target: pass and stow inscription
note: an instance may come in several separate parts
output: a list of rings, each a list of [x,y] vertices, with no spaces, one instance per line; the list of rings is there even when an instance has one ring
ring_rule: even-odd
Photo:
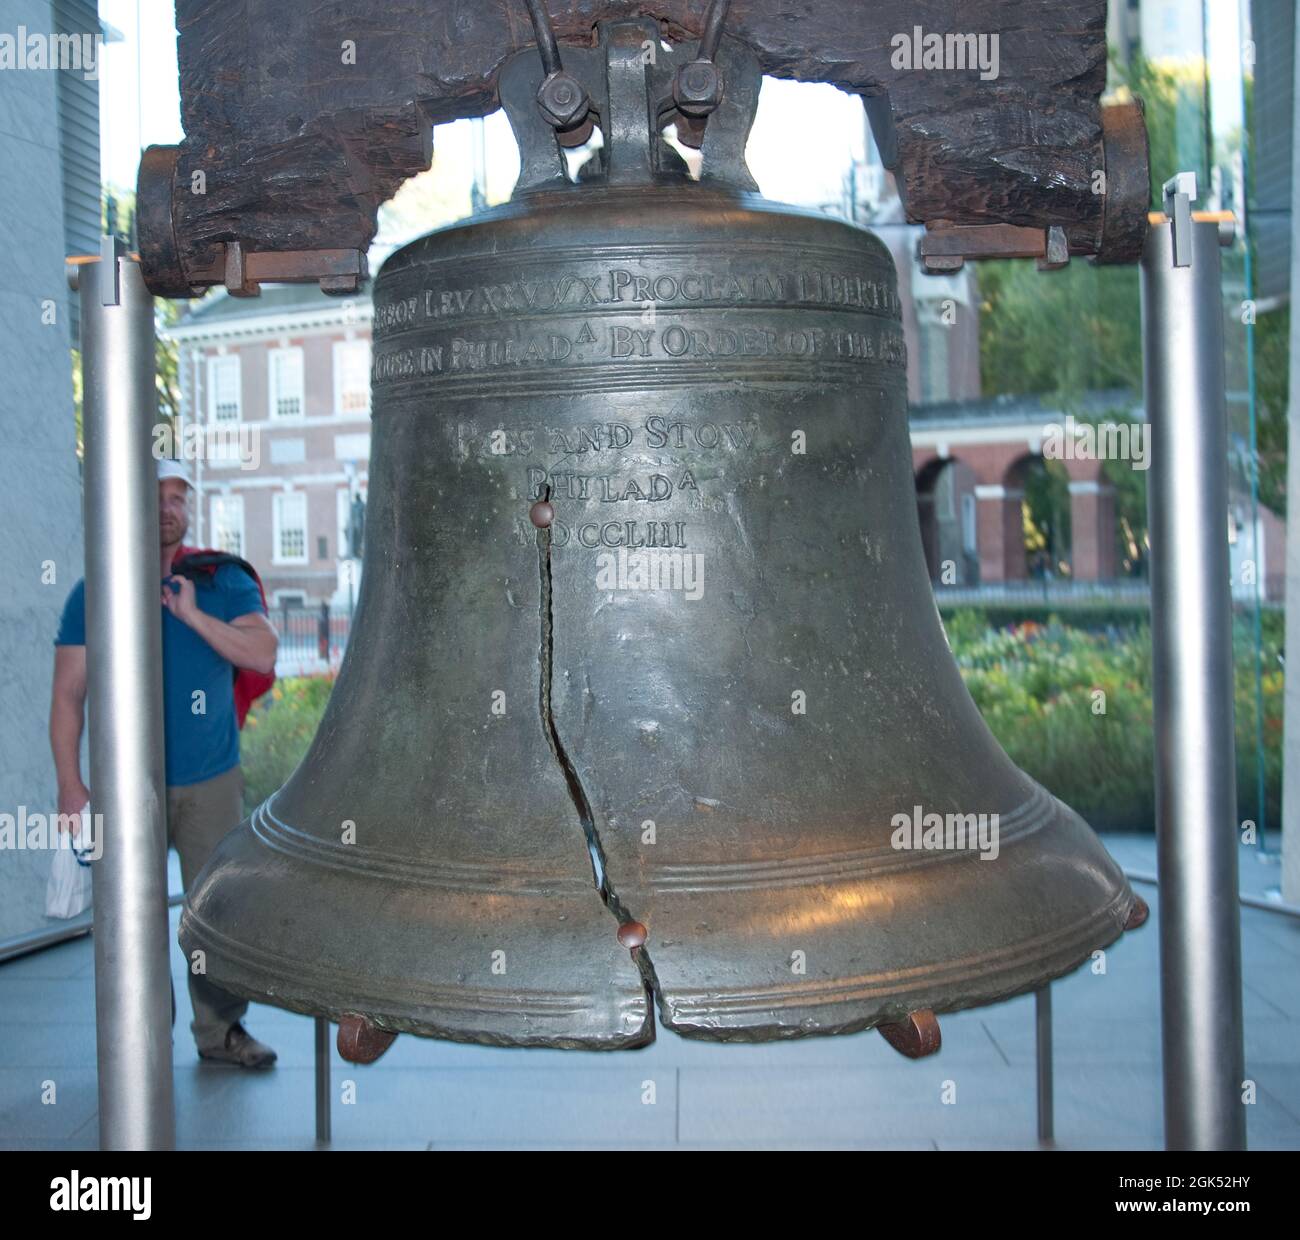
[[[529,502],[547,496],[574,524],[557,517],[552,527],[552,544],[560,548],[572,542],[585,548],[684,549],[691,546],[691,523],[678,516],[724,512],[726,502],[701,491],[719,472],[707,462],[718,455],[747,455],[755,448],[759,425],[754,420],[692,421],[654,413],[638,423],[613,421],[569,427],[535,426],[486,432],[461,427],[462,448],[481,459],[504,458],[522,471],[520,491]],[[522,545],[532,545],[535,532],[521,513],[514,520],[514,539]],[[612,458],[622,465],[640,459],[641,470],[614,472],[605,462]]]

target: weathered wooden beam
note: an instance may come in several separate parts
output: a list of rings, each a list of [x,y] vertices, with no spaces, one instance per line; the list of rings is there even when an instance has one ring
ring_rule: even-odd
[[[151,288],[173,295],[226,278],[228,243],[239,243],[241,255],[286,251],[300,256],[284,266],[304,278],[312,251],[365,250],[374,234],[377,208],[412,174],[429,166],[431,124],[486,113],[497,107],[496,73],[507,56],[535,41],[523,0],[354,0],[347,4],[288,5],[278,0],[176,0],[184,140],[180,147],[155,153],[141,170],[141,251]],[[1129,262],[1139,253],[1149,195],[1140,118],[1107,144],[1099,101],[1106,75],[1106,0],[732,0],[725,32],[753,48],[766,74],[832,84],[863,97],[886,159],[895,170],[910,220],[961,225],[1005,224],[1063,231],[1070,252]],[[548,0],[559,42],[592,45],[597,21],[640,15],[657,17],[669,41],[698,38],[708,0]],[[910,61],[919,32],[996,37],[996,67],[929,68]]]

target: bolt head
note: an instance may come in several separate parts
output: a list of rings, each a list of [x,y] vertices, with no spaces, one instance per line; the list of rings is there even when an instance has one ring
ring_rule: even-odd
[[[585,90],[575,77],[565,71],[549,75],[538,90],[537,100],[539,108],[547,122],[557,129],[568,129],[582,122],[589,109],[589,100]]]
[[[706,116],[718,107],[722,100],[723,88],[722,76],[714,63],[707,60],[696,60],[680,67],[673,80],[673,99],[679,111],[688,116],[697,117]]]
[[[529,514],[532,524],[539,529],[548,528],[552,525],[554,518],[554,507],[550,502],[543,500],[533,504]]]

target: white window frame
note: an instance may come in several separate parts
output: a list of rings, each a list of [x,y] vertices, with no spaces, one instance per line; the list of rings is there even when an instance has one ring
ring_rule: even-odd
[[[963,551],[970,554],[975,554],[978,550],[978,515],[976,495],[968,490],[961,495],[962,515],[962,541]]]
[[[271,606],[273,611],[279,612],[284,609],[286,601],[293,600],[290,604],[290,610],[307,610],[310,605],[308,596],[306,591],[301,589],[279,589],[273,592]]]
[[[242,495],[217,493],[210,496],[209,520],[213,543],[219,550],[228,551],[241,557],[246,557],[246,535],[244,498]],[[233,549],[221,546],[217,534],[220,525],[226,524],[225,513],[227,505],[238,515],[237,525],[238,549]],[[222,522],[218,521],[218,511],[222,512]]]
[[[345,559],[348,549],[348,540],[347,536],[351,506],[351,490],[346,486],[336,489],[336,540],[334,560],[336,564]]]
[[[305,398],[305,367],[302,349],[299,345],[267,349],[267,374],[268,420],[289,422],[303,419],[306,413]],[[297,400],[299,410],[295,413],[281,413],[278,408],[282,393],[278,389],[278,370],[281,359],[295,356],[298,374]]]
[[[332,367],[334,390],[334,408],[337,415],[345,417],[370,417],[370,387],[371,341],[361,336],[350,339],[335,341],[333,345]],[[344,358],[350,352],[361,353],[364,358],[362,390],[364,394],[364,404],[358,408],[344,408]]]
[[[309,534],[309,507],[306,492],[300,491],[281,491],[273,495],[273,535],[272,562],[277,565],[295,565],[304,566],[309,564],[310,539]],[[286,531],[284,521],[284,508],[287,500],[292,500],[301,505],[302,515],[302,554],[298,556],[285,556],[282,552],[282,536]]]
[[[242,419],[242,375],[241,358],[239,353],[209,354],[207,369],[208,394],[207,411],[209,423],[239,423]],[[234,377],[234,416],[222,416],[218,414],[218,389],[217,372],[223,368],[232,370]]]

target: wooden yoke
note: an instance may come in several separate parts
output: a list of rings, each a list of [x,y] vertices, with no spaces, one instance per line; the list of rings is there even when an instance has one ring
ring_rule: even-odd
[[[355,0],[345,5],[295,5],[276,0],[176,0],[184,142],[176,147],[151,147],[142,162],[138,190],[140,249],[146,283],[158,295],[184,297],[219,282],[235,294],[254,295],[262,281],[318,281],[327,292],[352,292],[362,278],[378,209],[408,177],[430,166],[433,124],[487,113],[498,107],[497,70],[512,53],[536,41],[525,0]],[[1149,194],[1145,129],[1138,104],[1101,108],[1106,73],[1105,0],[1037,0],[1030,24],[1019,0],[808,0],[792,18],[789,0],[731,0],[725,33],[751,47],[767,75],[830,83],[862,97],[885,163],[895,174],[909,221],[928,225],[935,267],[950,268],[966,258],[1013,253],[1037,255],[1049,266],[1081,254],[1107,262],[1135,262],[1145,235]],[[668,42],[700,38],[708,0],[546,0],[558,44],[593,46],[598,20],[654,16]]]

